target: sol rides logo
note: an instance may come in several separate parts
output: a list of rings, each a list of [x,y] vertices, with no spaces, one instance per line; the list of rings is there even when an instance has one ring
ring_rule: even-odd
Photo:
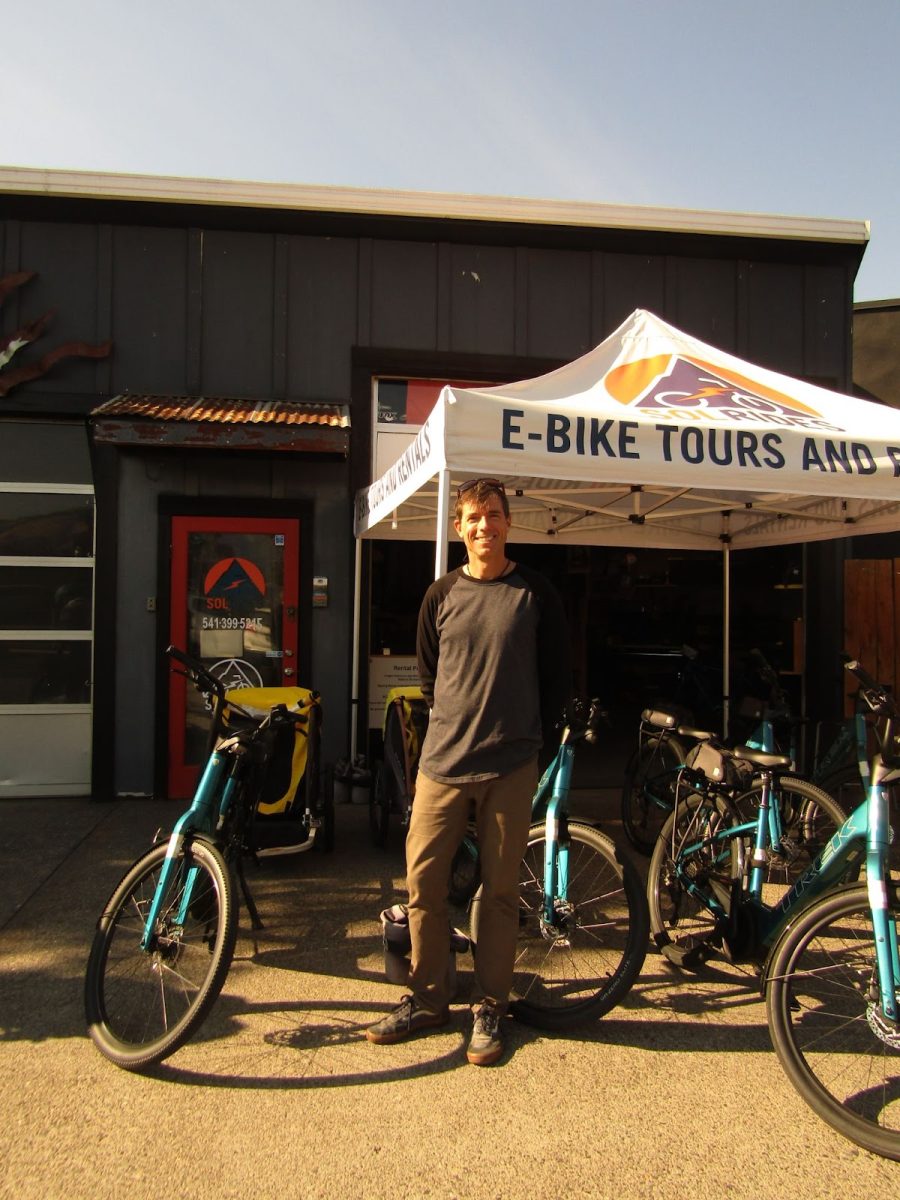
[[[266,593],[266,584],[264,576],[258,566],[248,559],[237,557],[229,557],[219,561],[208,571],[204,579],[203,590],[207,610],[229,613],[247,613],[254,610]]]
[[[841,431],[808,405],[730,370],[712,366],[700,359],[679,355],[663,354],[626,363],[613,368],[606,376],[605,387],[611,397],[623,405],[660,417],[681,421],[687,419],[700,422],[739,421],[743,424],[755,422],[792,428]]]

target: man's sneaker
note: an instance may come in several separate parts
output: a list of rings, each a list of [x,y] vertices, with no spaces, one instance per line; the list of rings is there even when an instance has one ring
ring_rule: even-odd
[[[488,1066],[498,1061],[504,1051],[500,1031],[501,1014],[491,1005],[483,1003],[474,1013],[473,1028],[467,1051],[468,1062],[475,1065]]]
[[[379,1044],[389,1044],[399,1042],[414,1034],[447,1025],[449,1016],[446,1009],[441,1013],[430,1010],[418,1003],[412,995],[405,995],[398,1006],[384,1018],[367,1028],[366,1036],[369,1041]]]

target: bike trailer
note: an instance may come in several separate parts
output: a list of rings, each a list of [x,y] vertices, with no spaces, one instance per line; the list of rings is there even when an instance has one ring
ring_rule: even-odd
[[[234,689],[226,691],[226,701],[239,706],[256,722],[266,716],[275,705],[284,705],[295,721],[275,727],[267,744],[258,814],[264,817],[301,813],[307,808],[315,808],[318,796],[318,775],[321,710],[318,693],[301,687],[263,687]],[[233,708],[226,706],[223,721],[223,733],[240,728],[246,724],[246,718]]]
[[[386,697],[383,727],[385,769],[392,773],[393,795],[400,797],[403,810],[408,810],[412,800],[422,743],[428,726],[429,709],[419,686],[402,686],[391,689]]]

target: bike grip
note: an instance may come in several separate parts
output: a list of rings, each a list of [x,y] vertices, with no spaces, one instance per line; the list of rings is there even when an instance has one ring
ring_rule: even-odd
[[[844,663],[845,669],[856,677],[864,687],[880,691],[881,687],[868,673],[862,666],[858,660],[851,660]]]

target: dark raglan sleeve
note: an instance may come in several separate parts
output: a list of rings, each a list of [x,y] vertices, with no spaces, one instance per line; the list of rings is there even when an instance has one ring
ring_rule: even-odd
[[[443,589],[439,585],[444,581],[438,580],[430,586],[421,604],[418,617],[416,650],[420,686],[430,709],[433,705],[435,681],[439,655],[439,636],[437,628],[437,613]]]

